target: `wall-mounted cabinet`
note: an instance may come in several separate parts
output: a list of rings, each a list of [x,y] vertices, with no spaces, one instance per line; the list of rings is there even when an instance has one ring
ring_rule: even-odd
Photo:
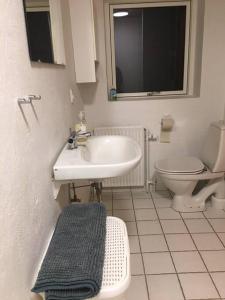
[[[95,61],[97,60],[96,53],[95,33],[94,18],[93,5],[92,0],[69,0],[70,8],[70,15],[71,19],[72,35],[74,54],[75,65],[76,81],[77,83],[81,83],[96,82]]]

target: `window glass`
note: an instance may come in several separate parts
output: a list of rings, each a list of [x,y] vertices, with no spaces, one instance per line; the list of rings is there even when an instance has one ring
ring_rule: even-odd
[[[181,91],[185,89],[184,75],[185,69],[185,44],[186,22],[186,11],[187,7],[185,5],[161,6],[125,8],[113,8],[113,15],[115,58],[115,80],[117,93],[131,93],[152,92]],[[119,12],[126,12],[126,16],[120,17],[115,15]]]
[[[53,52],[51,33],[50,15],[48,11],[39,11],[37,12],[26,12],[26,17],[28,29],[27,31],[28,35],[29,48],[30,52],[31,60],[33,61],[37,61],[49,63],[54,63]]]

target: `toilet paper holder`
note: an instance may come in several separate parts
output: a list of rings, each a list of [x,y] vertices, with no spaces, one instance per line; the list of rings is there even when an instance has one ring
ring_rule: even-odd
[[[174,122],[173,118],[169,115],[165,115],[161,120],[161,127],[160,142],[163,143],[170,143],[170,133],[172,130],[174,126]]]
[[[161,120],[161,130],[164,131],[172,131],[172,130],[174,126],[174,119],[169,115],[164,117]]]

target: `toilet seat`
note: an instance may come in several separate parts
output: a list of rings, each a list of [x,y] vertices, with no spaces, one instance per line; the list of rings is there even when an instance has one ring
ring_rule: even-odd
[[[166,159],[161,160],[156,162],[155,167],[160,173],[169,174],[187,174],[185,175],[192,174],[197,174],[201,173],[204,169],[205,167],[201,160],[195,157],[190,157],[186,156],[188,157],[178,157]]]
[[[161,176],[162,178],[166,178],[166,179],[179,181],[194,180],[200,181],[201,180],[211,180],[224,177],[224,173],[222,172],[215,173],[210,171],[206,166],[202,172],[198,173],[168,173],[157,170],[157,171]]]

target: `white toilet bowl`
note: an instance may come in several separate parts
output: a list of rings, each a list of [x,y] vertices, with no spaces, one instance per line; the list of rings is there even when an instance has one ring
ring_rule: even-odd
[[[205,202],[208,197],[213,194],[215,195],[214,198],[220,197],[222,196],[224,199],[224,193],[221,195],[221,188],[224,184],[224,172],[213,173],[208,169],[203,166],[202,170],[198,173],[194,172],[192,174],[189,167],[189,172],[169,172],[168,168],[163,170],[158,167],[162,166],[165,161],[164,159],[156,164],[156,169],[166,187],[174,193],[172,205],[175,210],[182,212],[188,212],[203,211],[205,208]],[[197,194],[194,197],[192,194],[199,180],[209,180],[208,184]],[[187,162],[197,158],[187,157],[181,157],[176,159],[182,166],[182,162]],[[225,207],[225,200],[222,205]],[[214,201],[215,205],[216,207],[216,201]]]
[[[203,211],[205,208],[205,203],[208,197],[212,195],[212,205],[216,208],[222,209],[225,208],[225,183],[224,179],[225,169],[225,124],[222,120],[211,124],[207,140],[202,153],[202,162],[200,159],[193,157],[180,157],[170,158],[158,161],[155,165],[156,170],[166,187],[174,193],[173,203],[172,205],[175,210],[182,212],[188,212]],[[202,180],[207,180],[208,184],[195,195],[192,195],[197,183]]]

